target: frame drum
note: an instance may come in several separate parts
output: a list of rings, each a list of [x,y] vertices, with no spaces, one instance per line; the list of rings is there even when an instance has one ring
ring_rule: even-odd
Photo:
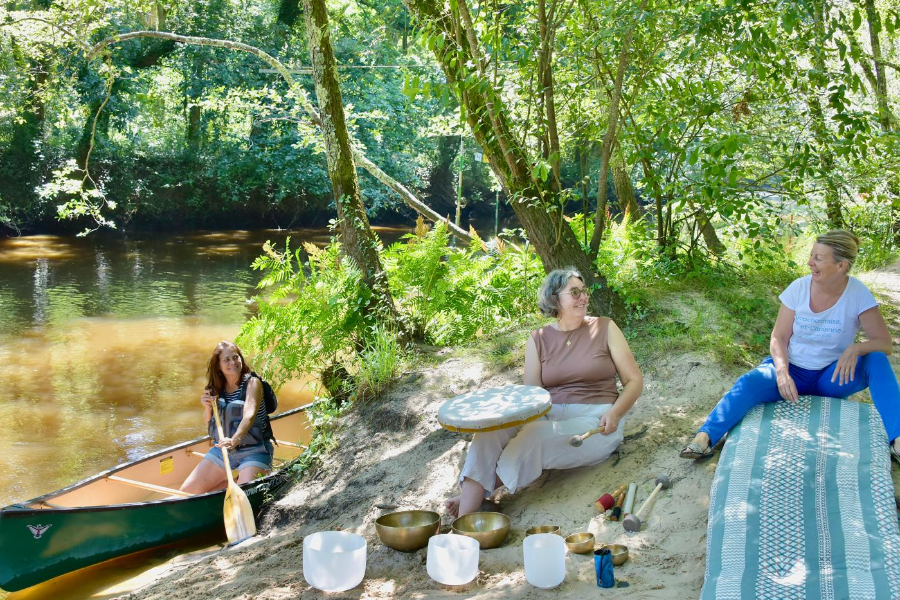
[[[497,431],[501,429],[520,426],[537,419],[549,412],[551,405],[551,398],[549,392],[538,386],[511,385],[502,387],[470,392],[456,397],[444,403],[438,411],[439,424],[450,431],[471,433]]]

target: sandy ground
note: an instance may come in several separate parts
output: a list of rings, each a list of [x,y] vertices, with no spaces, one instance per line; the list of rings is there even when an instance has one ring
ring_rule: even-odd
[[[383,401],[364,406],[345,418],[336,434],[338,444],[326,464],[271,507],[260,524],[261,535],[251,545],[218,552],[166,574],[150,586],[130,595],[128,599],[199,599],[422,598],[514,598],[529,599],[610,595],[623,599],[698,598],[703,582],[709,491],[718,457],[698,462],[682,460],[676,455],[740,371],[724,372],[708,354],[685,354],[643,366],[646,390],[624,422],[625,440],[617,454],[600,466],[544,473],[538,481],[513,495],[502,496],[496,508],[512,517],[512,532],[500,548],[481,551],[479,576],[467,586],[451,587],[438,584],[426,575],[426,550],[405,554],[381,545],[374,528],[375,519],[391,510],[380,506],[441,511],[444,499],[455,493],[455,482],[468,445],[465,436],[444,431],[436,421],[437,410],[446,399],[467,391],[521,382],[522,360],[507,368],[490,369],[479,358],[450,358],[437,366],[405,375]],[[567,555],[567,576],[560,588],[541,591],[524,580],[522,541],[526,528],[540,524],[557,524],[565,533],[591,531],[599,541],[627,544],[631,560],[616,569],[617,590],[600,590],[596,587],[592,555]],[[369,541],[366,577],[360,586],[340,594],[325,594],[309,587],[302,575],[302,539],[310,533],[341,528],[362,535]],[[660,495],[639,533],[625,533],[620,523],[610,522],[593,508],[594,499],[631,480],[638,484],[638,504],[649,495],[658,474],[668,474],[674,485]],[[900,306],[900,263],[861,278],[886,300]]]

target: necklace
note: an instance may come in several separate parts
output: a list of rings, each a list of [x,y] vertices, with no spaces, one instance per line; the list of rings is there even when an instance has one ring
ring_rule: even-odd
[[[566,347],[570,347],[572,344],[572,338],[574,334],[580,327],[580,326],[570,330],[565,330],[557,329],[560,331],[567,334],[565,345]]]

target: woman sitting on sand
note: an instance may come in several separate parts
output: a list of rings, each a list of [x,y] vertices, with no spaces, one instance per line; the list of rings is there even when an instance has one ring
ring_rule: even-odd
[[[552,408],[547,415],[523,426],[475,434],[460,476],[461,495],[446,501],[447,513],[461,516],[478,510],[484,498],[504,484],[511,493],[537,479],[544,469],[563,469],[597,464],[609,457],[622,441],[622,419],[641,394],[643,386],[642,374],[621,331],[610,318],[586,316],[589,294],[580,273],[572,268],[554,270],[545,279],[539,291],[539,306],[543,314],[557,318],[556,322],[532,332],[526,346],[524,384],[545,387],[551,396]],[[578,448],[568,445],[570,436],[582,434],[599,426],[604,426],[604,434],[591,436]],[[617,392],[616,374],[623,385],[622,393]]]
[[[864,284],[848,275],[857,256],[859,241],[851,232],[837,230],[818,237],[812,249],[808,264],[812,273],[796,280],[779,296],[782,303],[771,335],[769,355],[757,368],[742,376],[714,408],[692,442],[679,455],[690,460],[710,456],[717,442],[756,404],[784,399],[793,403],[803,394],[844,398],[869,387],[872,398],[885,426],[891,446],[891,455],[900,462],[900,389],[887,357],[892,352],[892,341],[876,301]],[[853,343],[860,326],[866,334],[867,342]]]
[[[204,409],[204,420],[215,443],[181,487],[182,491],[198,494],[225,487],[227,482],[221,448],[226,448],[231,468],[239,471],[238,484],[246,483],[271,471],[274,447],[269,440],[264,439],[265,424],[268,418],[263,400],[261,380],[251,375],[251,368],[246,364],[239,348],[231,342],[223,341],[217,345],[209,361],[207,370],[208,384],[200,399]],[[224,438],[219,441],[213,417],[212,405],[214,401],[218,402],[219,415],[223,423]]]

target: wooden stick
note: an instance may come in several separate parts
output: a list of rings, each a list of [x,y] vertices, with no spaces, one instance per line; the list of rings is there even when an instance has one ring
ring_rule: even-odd
[[[639,509],[636,514],[637,517],[642,520],[646,509],[663,487],[663,483],[659,483],[654,490],[650,495],[644,502]]]
[[[106,478],[109,480],[123,483],[137,487],[164,494],[181,496],[184,497],[192,497],[194,494],[174,489],[143,482],[120,477],[115,475],[111,475]]]

